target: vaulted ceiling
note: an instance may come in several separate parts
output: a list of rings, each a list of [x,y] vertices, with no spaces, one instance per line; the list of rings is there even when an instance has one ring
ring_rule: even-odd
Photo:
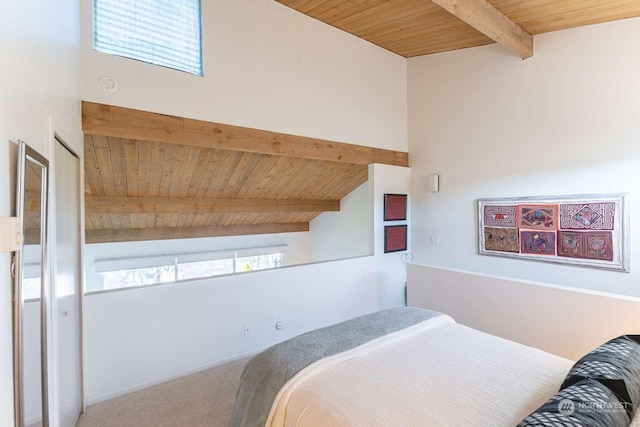
[[[390,0],[277,0],[282,4],[333,26],[341,29],[405,57],[410,57],[483,45],[498,42],[525,59],[533,54],[531,36],[543,33],[632,17],[640,16],[640,1],[636,0]]]
[[[379,149],[175,117],[111,106],[83,102],[83,129],[85,133],[85,205],[86,239],[87,243],[237,235],[308,231],[310,221],[322,213],[340,210],[340,200],[368,180],[368,163],[379,163],[408,166],[408,153]]]

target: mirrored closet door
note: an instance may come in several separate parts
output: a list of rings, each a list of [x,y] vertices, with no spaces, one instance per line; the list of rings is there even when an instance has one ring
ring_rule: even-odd
[[[16,199],[17,215],[22,221],[24,239],[22,248],[16,252],[14,260],[13,312],[14,332],[14,370],[15,418],[17,427],[32,426],[48,426],[47,375],[47,288],[48,276],[47,253],[48,161],[24,142],[20,142]]]

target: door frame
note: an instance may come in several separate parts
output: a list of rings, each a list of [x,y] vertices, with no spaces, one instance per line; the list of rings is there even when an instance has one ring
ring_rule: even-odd
[[[77,291],[79,299],[78,313],[79,341],[80,385],[81,413],[86,410],[85,395],[85,381],[84,368],[85,364],[84,343],[84,318],[83,314],[85,279],[84,254],[85,237],[84,232],[85,226],[84,203],[84,182],[83,175],[84,155],[82,133],[78,131],[78,138],[73,139],[55,119],[52,115],[48,114],[48,131],[49,151],[51,160],[49,196],[51,201],[49,221],[50,231],[50,241],[53,246],[57,241],[56,218],[57,202],[55,198],[56,180],[56,144],[60,144],[72,154],[78,160],[78,228],[79,244],[78,251],[78,272],[79,278]],[[55,298],[55,282],[57,270],[57,254],[52,245],[50,263],[51,285],[48,330],[48,342],[50,350],[47,362],[49,367],[58,367],[58,349],[55,344],[58,338],[58,315],[57,298]],[[50,397],[49,414],[51,420],[55,420],[53,425],[58,426],[60,419],[60,408],[59,393],[55,392]],[[48,374],[51,386],[50,390],[59,390],[60,381],[57,369],[49,369]]]

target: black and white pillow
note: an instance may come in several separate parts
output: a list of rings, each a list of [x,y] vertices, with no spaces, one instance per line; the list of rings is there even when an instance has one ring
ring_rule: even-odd
[[[597,380],[607,384],[616,395],[620,401],[627,404],[629,418],[632,419],[640,404],[640,335],[625,335],[611,340],[595,349],[576,362],[568,374],[562,385],[561,390],[587,378]]]
[[[561,390],[533,413],[520,422],[517,427],[555,427],[559,426],[566,427],[629,427],[630,421],[625,406],[608,386],[599,381],[590,379],[584,379]]]

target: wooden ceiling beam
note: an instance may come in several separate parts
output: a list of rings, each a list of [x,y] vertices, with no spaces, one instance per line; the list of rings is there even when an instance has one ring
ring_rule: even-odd
[[[192,227],[160,228],[112,229],[90,230],[86,230],[86,243],[101,243],[176,239],[226,236],[266,234],[293,232],[304,232],[309,231],[309,222],[300,222],[298,223],[268,224],[242,225],[212,226]]]
[[[282,212],[313,212],[340,211],[340,200],[297,200],[281,199],[277,200],[269,199],[217,199],[181,198],[130,197],[85,197],[85,214],[184,214],[189,213],[198,214],[221,213],[259,213]]]
[[[191,119],[160,114],[114,106],[82,101],[83,130],[86,134],[169,143],[209,148],[312,159],[358,164],[366,164],[377,163],[409,167],[408,153],[292,135]]]
[[[431,0],[436,4],[482,33],[499,43],[512,52],[524,59],[533,56],[533,37],[505,15],[485,0]]]

